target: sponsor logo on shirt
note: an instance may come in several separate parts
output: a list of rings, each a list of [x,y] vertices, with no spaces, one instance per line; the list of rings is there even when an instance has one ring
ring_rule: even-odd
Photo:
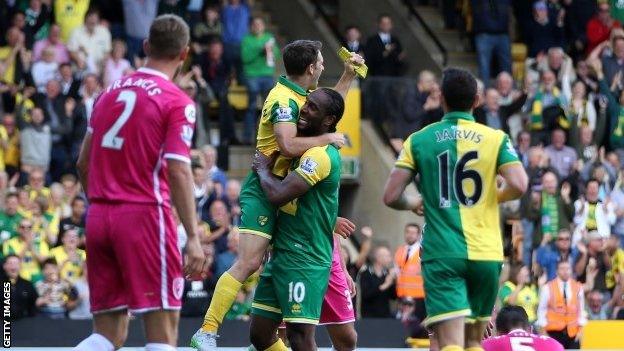
[[[277,121],[290,121],[292,118],[292,108],[288,107],[281,107],[277,109]]]
[[[507,140],[507,151],[513,156],[517,157],[517,153],[510,140]]]
[[[257,217],[257,221],[260,226],[265,226],[268,221],[268,217],[266,216],[261,215]]]
[[[192,127],[188,125],[184,125],[183,128],[181,136],[183,141],[184,141],[187,146],[190,146],[192,142],[193,134],[193,129]]]
[[[184,112],[186,118],[189,123],[195,123],[196,119],[196,110],[194,105],[192,104],[190,104],[186,106]]]
[[[313,161],[312,159],[308,157],[303,160],[300,165],[301,170],[305,173],[309,175],[312,175],[318,165],[317,162]]]

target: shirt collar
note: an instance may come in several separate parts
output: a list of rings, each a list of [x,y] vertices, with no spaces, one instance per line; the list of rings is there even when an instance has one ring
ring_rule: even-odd
[[[170,80],[170,79],[166,74],[162,72],[151,68],[145,67],[140,67],[137,71],[142,73],[159,76],[160,77],[166,80]]]
[[[304,89],[297,84],[289,80],[286,76],[282,75],[281,77],[280,75],[278,82],[283,85],[292,90],[298,94],[302,96],[307,96],[308,94]]]
[[[475,121],[474,117],[470,113],[466,112],[454,111],[456,112],[450,112],[445,114],[443,118],[445,120],[457,120],[459,119],[471,121]]]

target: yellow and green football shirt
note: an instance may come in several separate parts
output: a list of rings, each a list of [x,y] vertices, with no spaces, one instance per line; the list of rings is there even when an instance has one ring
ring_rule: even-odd
[[[257,149],[264,154],[268,156],[280,150],[274,133],[274,125],[280,123],[292,123],[296,125],[298,121],[300,109],[305,102],[308,94],[304,89],[281,75],[276,85],[269,93],[264,103],[260,120],[257,138]],[[282,177],[286,176],[292,160],[280,155],[275,164],[273,171],[275,175]]]
[[[537,318],[537,308],[539,304],[539,298],[537,288],[533,285],[525,285],[517,294],[515,305],[522,307],[526,312],[528,317],[529,323],[535,322]],[[506,281],[500,290],[498,297],[502,306],[510,305],[509,302],[509,297],[516,288],[516,285],[510,281]]]
[[[83,276],[83,264],[86,260],[86,255],[85,251],[81,249],[77,249],[78,260],[74,261],[69,261],[69,256],[63,246],[59,246],[54,248],[50,250],[50,256],[54,258],[59,266],[60,272],[60,277],[69,281],[73,283],[77,280]]]
[[[498,170],[503,167],[520,161],[506,133],[475,122],[474,117],[470,113],[454,112],[445,115],[440,122],[432,124],[408,137],[395,166],[407,169],[420,176],[418,187],[424,202],[426,227],[423,237],[422,261],[449,257],[473,260],[503,261],[503,252],[499,218],[496,178]]]
[[[274,236],[273,250],[276,260],[279,254],[282,264],[285,260],[289,267],[306,268],[330,267],[332,260],[333,238],[333,230],[338,212],[338,193],[340,184],[341,162],[339,151],[332,145],[310,148],[292,166],[295,172],[305,180],[311,187],[307,193],[280,208],[277,224],[277,232]]]
[[[616,284],[616,277],[624,272],[624,249],[618,248],[611,258],[611,268],[606,274],[606,287],[609,289],[613,289]]]
[[[25,242],[19,236],[14,238],[10,239],[3,244],[3,255],[6,256],[10,254],[21,256],[21,263],[20,276],[24,279],[33,282],[33,283],[42,279],[42,274],[39,263],[32,250],[28,249]],[[49,256],[49,247],[45,241],[39,238],[35,238],[34,241],[33,246],[38,255],[43,256]]]

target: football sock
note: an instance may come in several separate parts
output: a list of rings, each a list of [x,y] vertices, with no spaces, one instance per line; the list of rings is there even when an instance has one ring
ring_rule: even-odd
[[[216,333],[226,314],[229,310],[234,302],[238,293],[242,286],[242,283],[236,280],[228,271],[222,274],[217,283],[215,289],[208,311],[207,311],[201,328],[203,332]]]

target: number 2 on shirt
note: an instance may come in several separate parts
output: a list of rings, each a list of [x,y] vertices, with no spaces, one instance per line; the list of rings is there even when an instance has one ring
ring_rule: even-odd
[[[535,350],[532,345],[534,340],[530,337],[511,337],[510,340],[511,347],[512,351],[535,351]]]
[[[124,102],[124,108],[121,114],[116,121],[103,137],[102,142],[102,147],[118,150],[122,148],[124,142],[123,138],[117,136],[120,130],[129,119],[134,109],[136,102],[136,92],[129,90],[123,90],[118,96],[116,102]]]

